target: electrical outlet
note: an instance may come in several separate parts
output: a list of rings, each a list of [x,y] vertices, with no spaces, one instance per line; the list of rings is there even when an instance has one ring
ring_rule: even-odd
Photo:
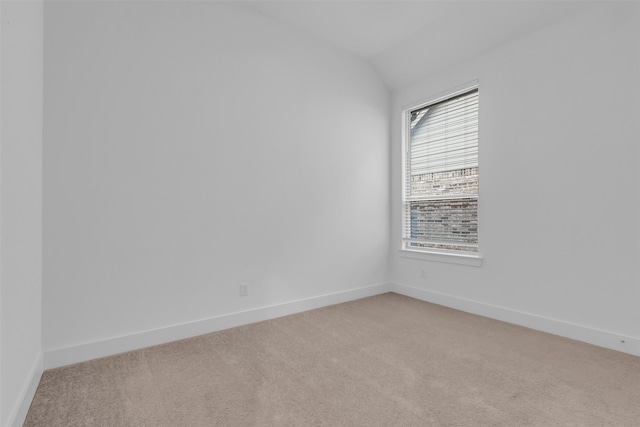
[[[249,284],[245,283],[241,283],[240,286],[240,296],[248,296],[249,292]]]

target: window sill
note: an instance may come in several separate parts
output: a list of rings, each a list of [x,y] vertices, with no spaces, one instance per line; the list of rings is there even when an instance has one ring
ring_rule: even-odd
[[[476,254],[472,255],[462,254],[442,253],[436,252],[418,251],[403,249],[399,250],[401,257],[406,258],[427,261],[439,262],[477,267],[481,267],[483,262],[483,258],[481,254]]]

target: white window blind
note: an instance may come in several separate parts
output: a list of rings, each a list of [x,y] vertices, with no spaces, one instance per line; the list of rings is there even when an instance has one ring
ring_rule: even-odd
[[[405,154],[404,159],[403,241],[406,249],[448,252],[478,252],[478,89],[474,88],[441,101],[414,109],[406,112]]]

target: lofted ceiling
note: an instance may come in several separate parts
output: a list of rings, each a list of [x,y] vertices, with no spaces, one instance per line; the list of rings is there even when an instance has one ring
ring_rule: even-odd
[[[450,0],[446,1],[418,0],[409,1],[397,0],[318,0],[280,1],[264,0],[244,2],[247,6],[277,21],[305,32],[367,61],[372,65],[389,88],[396,89],[495,47],[526,35],[584,9],[593,2],[563,1],[529,1],[525,0],[501,1],[476,0],[472,1]]]

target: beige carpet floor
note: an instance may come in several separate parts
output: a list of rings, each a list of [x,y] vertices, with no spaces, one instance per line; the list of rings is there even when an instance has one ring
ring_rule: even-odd
[[[640,358],[389,293],[92,361],[45,371],[24,426],[475,426],[640,426]]]

